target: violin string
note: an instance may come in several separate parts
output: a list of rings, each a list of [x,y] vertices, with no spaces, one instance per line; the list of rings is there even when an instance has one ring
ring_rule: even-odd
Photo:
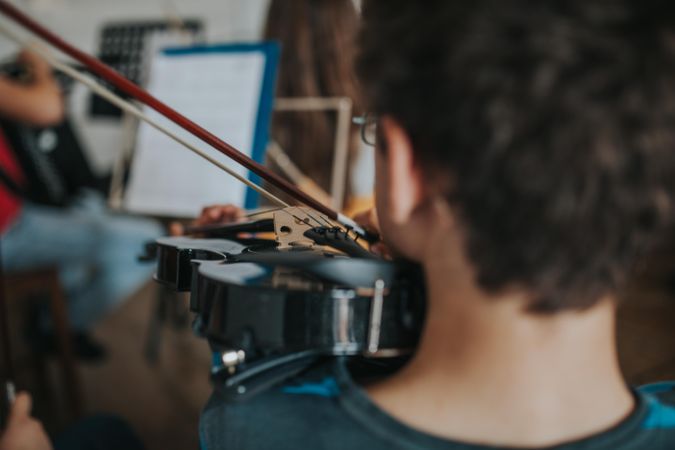
[[[319,216],[329,228],[336,228],[343,232],[348,236],[349,236],[349,229],[345,227],[341,224],[338,222],[331,222],[327,220],[324,216],[320,215]]]
[[[336,222],[332,222],[328,221],[325,217],[322,217],[322,220],[330,227],[336,227],[342,230],[344,230],[340,224]]]
[[[39,46],[33,43],[27,43],[0,23],[0,34],[4,35],[22,47],[27,47],[45,59],[51,66],[83,84],[96,93],[116,106],[140,120],[145,122],[170,138],[186,147],[194,153],[211,163],[267,198],[271,201],[284,207],[289,207],[290,205],[262,187],[254,183],[197,147],[191,144],[148,116],[133,104],[123,99],[108,89],[63,63],[57,60]]]
[[[319,227],[323,227],[324,225],[317,219],[311,214],[309,212],[305,212],[310,219],[314,220],[319,226]]]
[[[281,211],[289,215],[295,219],[297,221],[304,224],[309,225],[308,221],[307,219],[303,219],[287,210],[283,209]],[[305,214],[307,214],[311,219],[311,217],[305,210]],[[321,223],[317,221],[317,222],[321,227]]]
[[[299,222],[304,224],[309,225],[307,219],[303,219],[296,215],[289,212],[290,211],[284,210],[283,211],[283,212],[289,215],[290,215]]]
[[[320,227],[326,226],[329,228],[334,228],[335,224],[327,220],[323,215],[319,214],[318,217],[322,220],[317,219],[313,216],[311,214],[307,213],[308,216],[318,223]],[[323,224],[320,222],[323,221]]]
[[[249,218],[274,212],[282,210],[284,208],[270,208],[266,209],[257,211],[253,211],[246,214],[245,215],[244,217]]]

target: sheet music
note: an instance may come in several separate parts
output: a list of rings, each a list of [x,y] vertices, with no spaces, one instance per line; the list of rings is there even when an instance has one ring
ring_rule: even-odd
[[[251,157],[265,66],[265,54],[261,52],[200,52],[175,54],[159,51],[151,62],[147,88],[149,92],[171,107],[247,155]],[[147,214],[177,217],[196,217],[204,206],[217,203],[231,203],[244,206],[246,186],[143,122],[139,127],[129,182],[124,203],[126,210]],[[160,123],[166,124],[183,138],[209,153],[213,157],[247,177],[249,172],[146,106],[145,112]]]

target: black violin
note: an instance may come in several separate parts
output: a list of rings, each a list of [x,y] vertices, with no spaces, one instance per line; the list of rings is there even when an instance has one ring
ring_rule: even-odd
[[[345,232],[330,226],[312,226],[300,207],[280,211],[261,228],[261,221],[227,226],[200,228],[200,232],[230,238],[161,238],[156,241],[157,281],[179,291],[190,291],[190,310],[195,313],[194,332],[208,340],[215,355],[213,374],[218,381],[216,385],[231,399],[247,398],[327,357],[374,358],[389,358],[396,363],[415,348],[424,315],[424,299],[419,269],[414,266],[379,259],[361,247]],[[236,238],[237,233],[275,229],[284,230],[275,240]]]

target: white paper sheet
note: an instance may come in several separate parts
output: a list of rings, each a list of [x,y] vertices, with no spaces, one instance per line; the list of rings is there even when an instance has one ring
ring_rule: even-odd
[[[265,53],[249,52],[220,52],[194,53],[175,55],[158,52],[152,60],[147,87],[150,93],[182,114],[247,155],[251,157],[265,64]],[[246,186],[143,122],[139,127],[129,181],[124,202],[125,209],[138,213],[176,217],[196,217],[204,206],[219,203],[231,203],[244,206]],[[166,125],[188,141],[207,151],[213,157],[247,177],[248,171],[150,109],[145,107],[146,114]]]

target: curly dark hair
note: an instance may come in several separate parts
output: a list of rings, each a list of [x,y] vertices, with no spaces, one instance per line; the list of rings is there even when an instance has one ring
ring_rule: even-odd
[[[467,233],[467,255],[476,268],[478,285],[489,292],[520,286],[535,294],[530,311],[547,312],[592,307],[602,296],[615,293],[631,269],[635,259],[671,220],[675,173],[675,3],[667,0],[487,0],[451,1],[365,0],[357,66],[368,106],[375,114],[393,116],[409,133],[417,157],[429,176],[452,186],[447,195]]]

